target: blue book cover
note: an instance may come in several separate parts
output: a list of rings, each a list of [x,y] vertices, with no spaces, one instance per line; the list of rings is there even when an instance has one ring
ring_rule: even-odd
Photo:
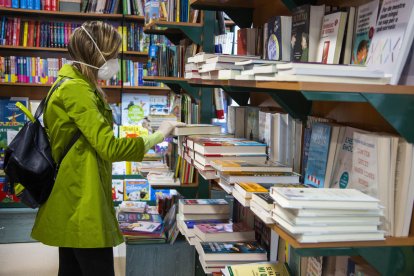
[[[150,187],[148,181],[145,179],[126,179],[125,182],[124,196],[124,200],[144,200],[149,201],[150,199]]]
[[[227,223],[230,221],[227,219],[209,219],[205,220],[185,220],[184,222],[189,230],[194,228],[194,225],[201,224],[216,224],[223,223]]]
[[[20,0],[20,8],[23,9],[27,9],[27,1],[29,0]]]
[[[281,27],[282,29],[281,22],[281,18],[280,16],[276,16],[271,18],[270,18],[268,22],[267,23],[267,40],[266,44],[267,50],[267,59],[272,60],[281,60],[282,58],[282,40]]]
[[[306,168],[308,160],[309,150],[310,143],[312,130],[311,128],[305,128],[304,133],[303,147],[302,166],[302,176],[304,176],[306,172]]]
[[[40,10],[41,8],[41,0],[34,0],[34,9],[36,10]]]
[[[19,0],[12,0],[12,8],[19,8]]]
[[[34,0],[27,0],[27,8],[31,10],[35,9],[34,8]]]
[[[317,123],[312,126],[311,141],[310,139],[309,151],[305,176],[304,183],[306,185],[319,188],[323,188],[327,164],[328,155],[330,142],[331,130],[331,125],[321,123]]]
[[[257,242],[201,242],[201,245],[205,254],[237,254],[250,253],[267,254],[266,250],[260,246]]]
[[[25,115],[16,105],[17,102],[21,102],[24,106],[28,107],[28,99],[26,98],[22,98],[6,99],[2,98],[1,100],[0,98],[0,126],[23,126],[26,121],[27,120]]]

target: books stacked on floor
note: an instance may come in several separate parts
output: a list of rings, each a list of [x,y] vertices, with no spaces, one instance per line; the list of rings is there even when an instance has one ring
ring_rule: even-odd
[[[378,230],[383,212],[379,204],[379,200],[354,189],[325,189],[272,187],[270,194],[275,201],[274,208],[272,212],[273,218],[278,225],[296,238],[298,242],[305,243],[351,241],[378,240],[384,240],[384,231]]]
[[[196,248],[202,265],[206,273],[218,272],[227,265],[246,263],[253,262],[267,261],[267,251],[255,241],[240,241],[238,242],[201,242],[196,244]]]
[[[119,226],[127,242],[132,243],[165,243],[166,239],[165,234],[163,231],[163,221],[161,215],[147,212],[147,207],[145,202],[134,202],[130,201],[128,202],[122,202],[119,207],[120,211],[117,216],[118,218]]]
[[[229,205],[227,201],[223,199],[180,199],[178,207],[177,222],[179,230],[186,238],[188,242],[192,245],[194,245],[195,236],[194,229],[194,225],[198,224],[219,223],[228,223],[229,221],[230,212]]]
[[[259,262],[261,263],[240,264],[228,265],[223,269],[221,271],[224,276],[243,275],[270,275],[287,276],[291,275],[288,268],[286,263],[277,263]]]
[[[250,205],[250,201],[252,197],[253,193],[268,193],[268,189],[257,183],[251,182],[240,182],[235,184],[232,193],[233,196],[241,205],[245,207],[249,207]]]

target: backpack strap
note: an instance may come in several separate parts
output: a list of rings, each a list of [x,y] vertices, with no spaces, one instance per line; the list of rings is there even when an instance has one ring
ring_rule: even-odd
[[[49,99],[52,95],[55,90],[60,87],[61,84],[67,80],[72,78],[66,77],[64,77],[53,87],[48,95],[42,100],[37,109],[36,108],[35,116],[34,116],[36,120],[42,115]]]

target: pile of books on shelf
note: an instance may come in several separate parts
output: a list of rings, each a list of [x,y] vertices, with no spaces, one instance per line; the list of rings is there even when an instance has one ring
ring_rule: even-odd
[[[154,208],[149,208],[145,202],[133,201],[124,201],[119,206],[119,211],[117,215],[120,228],[127,242],[132,243],[165,243],[166,237],[163,228],[163,222],[162,218]]]
[[[273,218],[277,224],[292,235],[298,242],[307,243],[370,240],[383,240],[385,232],[379,229],[383,213],[383,209],[379,204],[379,200],[354,189],[321,189],[272,187],[270,194],[275,201],[274,207],[272,211]]]

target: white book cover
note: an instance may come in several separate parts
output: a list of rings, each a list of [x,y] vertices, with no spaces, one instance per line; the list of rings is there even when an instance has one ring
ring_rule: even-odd
[[[344,34],[347,16],[347,13],[343,12],[338,12],[330,14],[324,16],[322,26],[318,47],[317,62],[321,62],[325,64],[338,64],[339,62]]]
[[[352,163],[353,141],[353,135],[355,131],[362,132],[364,131],[358,129],[347,126],[341,129],[338,140],[337,149],[336,149],[334,165],[332,177],[330,183],[330,188],[347,188],[351,180],[352,170]]]
[[[397,84],[399,80],[400,75],[405,64],[405,61],[411,46],[414,34],[414,20],[413,11],[414,1],[410,0],[384,0],[380,10],[373,38],[370,45],[366,64],[371,67],[376,68],[380,68],[386,72],[393,75],[391,82],[391,84]]]
[[[143,119],[150,114],[150,98],[148,94],[123,93],[122,96],[121,108],[122,116],[122,125],[142,125]]]

